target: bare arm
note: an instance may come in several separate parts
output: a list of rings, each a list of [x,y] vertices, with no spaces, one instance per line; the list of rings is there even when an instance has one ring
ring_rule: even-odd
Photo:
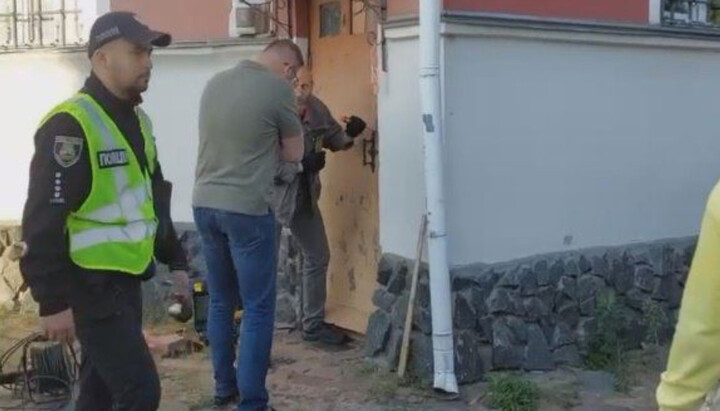
[[[282,139],[279,156],[281,161],[292,162],[299,162],[302,160],[304,152],[304,139],[302,134],[296,134]]]

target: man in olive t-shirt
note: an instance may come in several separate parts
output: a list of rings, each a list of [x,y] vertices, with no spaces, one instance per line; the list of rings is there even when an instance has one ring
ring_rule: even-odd
[[[215,403],[221,407],[242,398],[237,410],[267,410],[268,395],[265,385],[272,341],[276,292],[275,219],[270,210],[269,195],[278,161],[300,162],[304,153],[302,128],[291,83],[304,60],[299,48],[289,40],[278,40],[269,45],[255,61],[242,61],[238,66],[218,74],[209,81],[202,96],[199,120],[199,150],[193,199],[194,217],[201,239],[208,270],[207,279],[210,296],[208,319],[208,336],[211,347],[215,381]],[[244,313],[240,340],[241,350],[235,367],[233,332],[233,315],[239,301],[243,302]]]

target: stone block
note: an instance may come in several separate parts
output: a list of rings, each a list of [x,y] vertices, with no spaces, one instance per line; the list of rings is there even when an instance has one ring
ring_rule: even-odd
[[[567,324],[563,323],[558,323],[554,329],[553,337],[552,342],[552,348],[557,349],[561,347],[569,345],[573,345],[576,341],[575,336],[571,328]]]
[[[538,297],[531,297],[523,300],[524,315],[526,319],[533,322],[537,321],[541,318],[548,316],[551,312],[550,308]]]
[[[641,265],[636,267],[634,278],[634,285],[639,289],[648,293],[653,291],[654,281],[654,272],[652,268],[648,266]]]
[[[473,306],[470,300],[470,290],[462,292],[456,292],[454,296],[454,310],[453,321],[456,329],[474,329],[477,321],[477,315]]]
[[[523,364],[523,369],[530,371],[547,371],[555,368],[554,359],[541,328],[537,325],[534,324],[529,326],[527,331],[528,337],[528,342],[525,348],[525,356]]]
[[[557,365],[563,365],[567,366],[578,367],[582,365],[582,361],[577,348],[575,345],[567,345],[569,346],[564,346],[557,349],[553,352],[553,357]]]
[[[456,376],[459,384],[464,384],[476,382],[483,378],[486,367],[483,361],[480,349],[482,344],[478,336],[472,330],[461,330],[455,334],[455,362]]]
[[[391,323],[394,327],[402,329],[404,326],[407,314],[408,305],[409,301],[409,295],[406,293],[400,296],[396,301],[391,311]]]
[[[533,270],[536,276],[538,286],[543,287],[541,286],[546,286],[550,284],[550,270],[547,261],[543,259],[535,263]]]
[[[579,259],[578,263],[578,267],[580,272],[580,274],[584,274],[589,273],[592,271],[592,266],[589,259],[584,255],[582,255]]]
[[[434,367],[433,362],[433,355],[432,338],[424,334],[415,332],[411,334],[409,368],[411,374],[423,380],[431,380],[433,376],[433,371]]]
[[[577,301],[577,281],[575,278],[564,276],[559,281],[557,288],[558,295],[556,301],[556,305],[560,299],[568,299],[572,301]]]
[[[536,275],[533,271],[528,268],[523,268],[520,273],[520,279],[519,277],[520,285],[520,292],[523,297],[532,296],[536,294],[538,289],[538,285]]]
[[[501,288],[496,288],[491,294],[488,300],[489,313],[497,315],[502,314],[519,314],[517,310],[518,306],[516,303],[515,298],[507,289]]]
[[[397,296],[389,292],[382,287],[375,290],[372,299],[373,304],[377,307],[387,312],[391,312],[393,306],[397,299]]]
[[[416,305],[414,310],[413,321],[414,328],[425,334],[429,335],[432,334],[432,321],[431,312],[429,308],[424,308],[418,305]]]
[[[604,279],[609,277],[610,268],[607,260],[604,255],[603,257],[597,256],[593,256],[591,260],[592,260],[592,269],[591,273],[596,276],[600,277]]]
[[[390,316],[385,312],[381,310],[377,310],[369,317],[368,326],[365,339],[365,354],[371,357],[375,356],[384,350],[389,337],[391,326]]]

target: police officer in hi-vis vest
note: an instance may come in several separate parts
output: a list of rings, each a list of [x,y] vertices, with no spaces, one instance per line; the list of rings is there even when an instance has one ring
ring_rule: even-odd
[[[83,348],[77,410],[156,410],[160,400],[160,383],[154,363],[142,333],[141,283],[154,275],[156,259],[169,265],[174,275],[178,298],[187,299],[187,262],[169,216],[170,183],[163,180],[150,119],[139,107],[142,93],[147,90],[152,67],[151,56],[153,46],[165,47],[172,41],[169,35],[151,30],[131,13],[113,12],[99,17],[91,29],[88,51],[93,71],[78,93],[56,107],[43,119],[35,136],[35,152],[30,168],[30,186],[23,218],[23,238],[29,249],[21,261],[21,271],[39,305],[42,326],[50,340],[70,342],[77,338]]]

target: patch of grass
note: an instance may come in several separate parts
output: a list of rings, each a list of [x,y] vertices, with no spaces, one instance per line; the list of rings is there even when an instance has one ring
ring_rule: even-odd
[[[368,393],[370,397],[377,401],[386,401],[392,399],[396,394],[400,386],[399,381],[396,376],[385,373],[385,375],[379,374],[375,374],[370,382],[368,389]]]
[[[207,394],[203,394],[191,399],[188,404],[188,406],[192,411],[206,409],[212,407],[214,402],[214,396],[208,393]]]
[[[506,374],[501,374],[490,377],[488,388],[488,405],[493,408],[503,411],[533,411],[537,409],[540,396],[540,391],[536,384],[528,380],[516,375]]]
[[[590,341],[588,354],[586,360],[586,364],[590,369],[611,371],[617,366],[620,355],[624,348],[624,343],[621,337],[621,327],[623,323],[623,316],[620,305],[616,301],[614,293],[608,293],[603,295],[599,296],[596,309],[597,329]]]
[[[624,394],[629,394],[635,382],[633,365],[634,361],[634,357],[627,352],[619,352],[617,363],[613,369],[614,381],[614,387],[617,392]]]
[[[542,380],[538,383],[540,392],[541,405],[547,405],[549,409],[570,409],[576,406],[580,405],[579,391],[578,390],[577,382],[574,378],[564,380],[544,382]]]
[[[646,338],[647,343],[658,345],[660,342],[663,329],[667,323],[668,319],[661,305],[652,300],[648,300],[643,307],[644,316],[643,320],[647,327]]]
[[[428,387],[427,381],[423,381],[420,377],[410,372],[406,372],[404,377],[402,379],[398,378],[399,386],[403,387],[407,387],[418,391],[425,392]]]
[[[372,400],[381,402],[389,400],[394,397],[402,385],[404,388],[409,380],[407,378],[400,380],[396,374],[390,372],[384,368],[377,364],[369,361],[366,361],[359,364],[354,371],[356,376],[368,381],[368,386],[367,391],[369,396]]]
[[[628,394],[636,383],[636,375],[641,367],[640,362],[641,358],[633,351],[629,351],[629,343],[624,335],[623,327],[625,322],[620,304],[616,301],[614,293],[609,293],[599,297],[597,309],[597,329],[591,339],[586,364],[591,369],[607,371],[613,373],[615,389],[618,393]],[[656,345],[660,342],[662,330],[667,320],[663,309],[657,302],[649,301],[644,306],[645,315],[643,319],[647,327],[646,341]]]
[[[378,365],[368,361],[363,361],[355,370],[356,376],[370,376],[379,372],[379,367]]]

